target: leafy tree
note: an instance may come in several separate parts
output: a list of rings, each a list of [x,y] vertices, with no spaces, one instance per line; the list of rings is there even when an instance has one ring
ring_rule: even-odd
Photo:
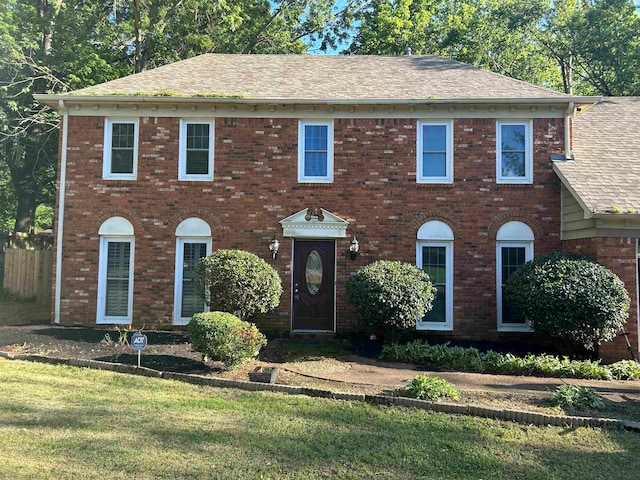
[[[518,313],[529,320],[534,330],[546,332],[573,345],[592,350],[604,341],[613,340],[627,319],[630,299],[623,283],[616,275],[604,267],[585,258],[567,254],[553,254],[551,255],[538,257],[524,265],[510,277],[505,287],[506,299]]]

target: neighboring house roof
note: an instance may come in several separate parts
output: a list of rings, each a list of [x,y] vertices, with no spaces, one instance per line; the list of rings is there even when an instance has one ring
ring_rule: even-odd
[[[640,97],[607,97],[575,117],[573,123],[573,149],[575,160],[554,162],[554,168],[579,202],[592,214],[621,213],[640,213]]]
[[[452,99],[465,100],[485,99],[489,100],[528,99],[566,102],[576,98],[452,60],[435,56],[368,56],[256,55],[206,54],[73,92],[74,96],[109,96],[113,95],[215,97],[233,98],[261,101],[276,100],[343,101],[348,102],[381,100],[396,101]]]

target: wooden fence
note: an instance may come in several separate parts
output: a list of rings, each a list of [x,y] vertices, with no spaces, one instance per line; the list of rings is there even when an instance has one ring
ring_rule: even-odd
[[[24,298],[35,297],[38,304],[50,305],[51,297],[53,254],[51,238],[46,236],[39,238],[31,238],[26,234],[19,234],[15,233],[4,238],[0,250],[0,256],[5,257],[0,260],[3,268],[0,272],[1,281],[0,286],[7,292]]]

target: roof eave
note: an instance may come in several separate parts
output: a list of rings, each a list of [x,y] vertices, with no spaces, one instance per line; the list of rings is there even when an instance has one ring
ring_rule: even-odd
[[[90,103],[94,104],[109,103],[152,103],[156,104],[197,103],[210,103],[267,104],[305,104],[346,105],[368,105],[377,104],[381,105],[402,104],[414,105],[445,104],[511,104],[515,103],[548,105],[553,104],[568,104],[572,102],[577,106],[584,105],[590,105],[600,100],[601,97],[564,96],[560,97],[524,97],[502,98],[434,98],[382,99],[343,99],[271,98],[254,98],[225,96],[217,97],[187,96],[171,96],[111,95],[81,95],[59,94],[35,94],[34,98],[38,101],[56,109],[60,100],[66,103]]]
[[[558,167],[556,161],[552,161],[552,166],[553,170],[559,178],[564,186],[568,189],[571,194],[583,210],[584,212],[585,219],[589,219],[594,217],[594,212],[588,207],[584,201],[573,187],[570,182],[561,171]],[[573,161],[572,159],[567,161]]]

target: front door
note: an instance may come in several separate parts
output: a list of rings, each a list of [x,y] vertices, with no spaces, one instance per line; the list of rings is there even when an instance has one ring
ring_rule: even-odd
[[[292,327],[292,331],[312,331],[335,332],[335,240],[294,240],[294,249]]]

